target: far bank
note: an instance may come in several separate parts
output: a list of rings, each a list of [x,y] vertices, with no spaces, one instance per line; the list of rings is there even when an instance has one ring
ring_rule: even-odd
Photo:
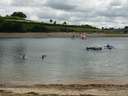
[[[1,32],[0,34],[0,38],[72,38],[72,36],[76,36],[74,37],[79,38],[80,37],[80,33],[76,32],[37,32],[35,33],[31,32],[21,33],[15,32],[11,33],[7,32],[9,33],[5,32],[7,33]],[[111,34],[97,33],[87,34],[86,32],[87,37],[128,37],[128,34]]]

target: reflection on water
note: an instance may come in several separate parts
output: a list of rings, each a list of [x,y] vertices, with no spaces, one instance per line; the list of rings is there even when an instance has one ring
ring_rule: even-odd
[[[73,40],[69,38],[56,38],[34,39],[17,39],[13,38],[15,39],[0,39],[0,80],[11,81],[33,81],[50,83],[55,82],[79,81],[83,80],[87,80],[91,79],[96,80],[103,80],[124,79],[128,79],[128,66],[127,62],[128,52],[128,38],[90,38],[86,40],[75,39]],[[89,46],[103,46],[108,43],[116,47],[114,48],[116,49],[110,50],[105,49],[97,52],[93,51],[86,51],[85,48]],[[47,56],[43,61],[41,57],[43,55],[46,54]],[[23,56],[24,56],[28,57],[24,59]]]
[[[26,47],[24,43],[20,42],[21,43],[15,44],[17,45],[13,47],[15,48],[12,48],[11,52],[13,52],[10,54],[13,54],[12,58],[12,62],[15,64],[24,64],[25,62],[24,58],[23,57],[26,53],[25,54],[26,50]]]
[[[4,56],[4,47],[2,43],[1,42],[0,49],[0,64],[4,63],[3,62]]]

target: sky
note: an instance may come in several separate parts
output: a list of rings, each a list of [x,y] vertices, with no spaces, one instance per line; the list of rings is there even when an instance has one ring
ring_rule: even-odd
[[[128,25],[128,0],[0,0],[0,15],[5,16],[8,14],[9,15],[16,11],[20,11],[25,13],[27,15],[27,19],[44,22],[49,22],[50,18],[58,23],[61,23],[65,21],[67,21],[68,24],[73,24],[82,25],[87,24],[92,25],[98,27],[114,27],[118,28],[119,27],[123,27]]]

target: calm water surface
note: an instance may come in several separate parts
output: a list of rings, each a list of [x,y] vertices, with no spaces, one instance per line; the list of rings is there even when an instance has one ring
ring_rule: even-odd
[[[29,38],[17,39],[15,38],[11,39],[5,38],[7,39],[0,39],[0,80],[3,81],[28,81],[49,83],[56,82],[78,81],[87,80],[111,80],[128,79],[128,38],[89,38],[86,40],[75,39],[65,38],[49,38],[39,39]],[[116,47],[112,50],[111,51],[106,49],[97,52],[93,51],[89,51],[89,52],[85,50],[87,46],[103,46],[108,43]],[[43,61],[40,57],[45,54],[47,56]],[[26,55],[26,59],[21,58],[24,54]]]

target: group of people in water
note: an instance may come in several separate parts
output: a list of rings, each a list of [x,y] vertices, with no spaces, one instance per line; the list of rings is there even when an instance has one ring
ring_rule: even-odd
[[[100,51],[104,49],[109,49],[110,50],[114,48],[112,45],[106,44],[108,45],[106,45],[103,47],[86,47],[86,50],[89,51],[91,50],[96,51]],[[79,34],[74,34],[73,33],[72,38],[81,37],[79,38],[83,40],[87,39],[87,34],[85,33],[81,33],[78,35]],[[27,57],[24,53],[22,56],[23,61],[24,60],[28,59],[27,58]],[[48,56],[44,54],[44,55],[41,56],[42,61],[43,60]]]
[[[73,33],[72,37],[73,39],[77,37],[78,37],[83,40],[87,39],[87,34],[85,33],[78,33],[80,34]]]
[[[89,51],[89,50],[100,51],[103,49],[109,49],[110,50],[114,48],[112,45],[106,44],[108,45],[106,45],[103,47],[86,47],[86,50]]]
[[[110,50],[114,48],[112,45],[106,44],[108,45],[106,45],[103,47],[86,47],[87,52],[88,51],[90,50],[99,51],[105,49],[109,49]],[[85,40],[87,39],[87,34],[82,32],[83,33],[75,34],[77,33],[73,33],[72,38],[74,38],[79,37],[80,39]]]

